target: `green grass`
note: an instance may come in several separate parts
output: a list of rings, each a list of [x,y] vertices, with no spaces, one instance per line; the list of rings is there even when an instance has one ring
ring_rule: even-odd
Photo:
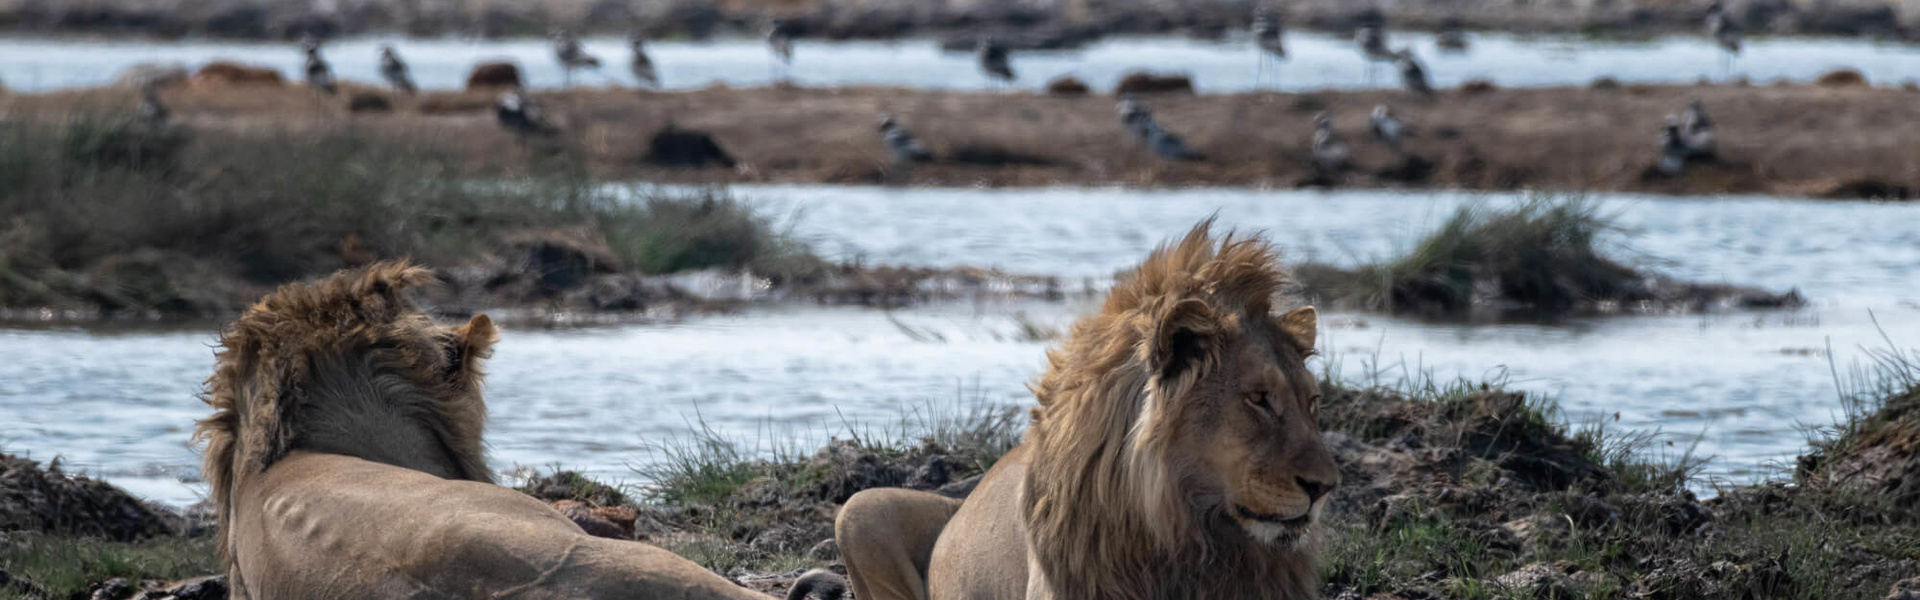
[[[666,193],[599,185],[564,160],[535,169],[532,174],[488,183],[475,182],[463,164],[420,143],[346,126],[313,134],[269,133],[198,143],[148,140],[160,135],[130,124],[126,117],[86,115],[52,123],[0,122],[0,226],[0,307],[51,304],[62,298],[109,308],[183,310],[213,301],[180,296],[230,283],[229,302],[243,306],[262,287],[321,275],[348,265],[348,253],[390,258],[409,257],[434,267],[458,266],[504,250],[511,239],[552,234],[604,243],[620,271],[662,273],[709,268],[753,271],[780,281],[807,278],[822,271],[825,265],[768,220],[722,191]],[[165,274],[152,283],[127,273]]]
[[[1366,265],[1350,272],[1321,266],[1303,267],[1300,278],[1311,291],[1332,295],[1336,300],[1370,310],[1441,315],[1464,313],[1485,299],[1540,312],[1565,311],[1595,300],[1615,298],[1632,289],[1644,276],[1606,254],[1617,245],[1610,239],[1620,231],[1610,216],[1602,213],[1599,203],[1576,197],[1535,196],[1517,207],[1496,210],[1482,205],[1464,206],[1439,227],[1397,257]]]
[[[213,574],[219,570],[217,543],[212,537],[190,538],[167,537],[132,543],[111,542],[93,539],[61,537],[41,534],[15,532],[6,534],[5,542],[0,544],[0,570],[38,586],[53,598],[83,597],[92,583],[121,576],[135,582],[143,579],[172,580]]]

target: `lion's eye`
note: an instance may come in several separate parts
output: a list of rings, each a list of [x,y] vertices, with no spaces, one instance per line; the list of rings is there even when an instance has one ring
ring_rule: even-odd
[[[1245,400],[1249,406],[1256,410],[1265,412],[1276,417],[1278,416],[1271,403],[1267,392],[1262,391],[1246,395]]]

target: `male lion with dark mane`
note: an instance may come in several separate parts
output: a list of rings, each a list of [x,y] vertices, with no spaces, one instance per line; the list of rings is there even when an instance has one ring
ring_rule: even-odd
[[[484,314],[457,328],[435,324],[403,292],[434,280],[429,270],[387,262],[313,283],[286,285],[253,306],[221,333],[217,364],[204,399],[216,412],[198,425],[194,438],[207,444],[204,468],[217,507],[223,559],[234,598],[253,600],[434,597],[763,599],[757,595],[665,550],[641,543],[593,537],[541,501],[492,483],[481,449],[485,416],[480,365],[497,338],[495,327]],[[816,584],[831,588],[835,577],[810,575],[794,586],[797,596]]]
[[[1050,366],[1033,389],[1038,401],[1024,443],[998,461],[964,502],[906,489],[872,489],[851,497],[836,519],[836,535],[856,595],[861,600],[940,600],[1240,598],[1305,599],[1316,595],[1317,520],[1340,475],[1315,425],[1319,389],[1303,362],[1315,346],[1317,315],[1311,306],[1272,314],[1284,280],[1274,249],[1256,238],[1212,238],[1204,222],[1173,247],[1162,247],[1119,280],[1099,312],[1076,322],[1064,347],[1048,353]]]

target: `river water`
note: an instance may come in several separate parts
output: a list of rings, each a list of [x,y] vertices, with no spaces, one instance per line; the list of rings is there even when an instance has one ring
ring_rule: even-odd
[[[1843,370],[1886,336],[1906,346],[1920,346],[1920,211],[1920,205],[1743,198],[1678,199],[1621,196],[1601,199],[1630,235],[1616,252],[1686,279],[1800,289],[1812,305],[1799,311],[1571,319],[1560,323],[1430,323],[1364,314],[1326,314],[1322,366],[1361,380],[1428,374],[1436,378],[1506,378],[1515,387],[1553,395],[1571,420],[1605,419],[1621,429],[1665,431],[1677,452],[1697,438],[1715,476],[1740,481],[1762,476],[1804,449],[1802,426],[1830,423],[1838,408],[1827,352]],[[495,468],[566,466],[614,481],[641,482],[629,467],[652,460],[651,445],[685,433],[698,420],[755,448],[785,443],[807,448],[853,424],[884,429],[917,412],[1029,403],[1024,387],[1042,369],[1045,343],[1020,334],[1023,323],[1061,329],[1091,303],[984,300],[895,311],[786,305],[672,324],[566,329],[508,328],[489,368],[490,442]],[[1428,193],[1077,189],[994,191],[803,186],[733,188],[831,256],[877,263],[993,266],[1103,286],[1114,270],[1136,262],[1155,245],[1213,214],[1221,225],[1263,231],[1292,259],[1349,263],[1390,254],[1464,204],[1518,202],[1514,196]],[[157,501],[186,505],[205,493],[187,437],[195,420],[208,412],[194,395],[211,367],[212,325],[151,328],[14,325],[0,330],[0,448],[98,475]]]
[[[1920,47],[1854,39],[1764,38],[1750,40],[1740,59],[1726,62],[1718,48],[1700,37],[1665,37],[1643,42],[1609,42],[1558,36],[1475,35],[1468,52],[1449,54],[1437,52],[1431,34],[1394,33],[1389,43],[1412,48],[1425,60],[1434,85],[1448,88],[1471,79],[1486,79],[1507,87],[1585,85],[1604,75],[1626,82],[1689,83],[1705,78],[1720,81],[1744,75],[1758,82],[1811,80],[1837,67],[1857,68],[1877,83],[1899,83],[1920,78]],[[1306,90],[1398,86],[1397,75],[1384,65],[1370,69],[1350,40],[1326,34],[1303,32],[1288,35],[1289,58],[1262,71],[1258,52],[1245,37],[1216,42],[1174,38],[1119,38],[1100,41],[1074,51],[1017,52],[1011,61],[1020,78],[1012,87],[1038,91],[1053,77],[1072,74],[1099,89],[1108,89],[1126,72],[1141,69],[1191,74],[1199,91],[1219,93],[1257,89]],[[760,86],[783,79],[805,86],[873,85],[936,89],[995,89],[968,54],[943,52],[934,41],[846,42],[801,41],[791,68],[776,68],[763,42],[752,38],[705,42],[659,41],[648,46],[663,85],[673,89]],[[14,90],[36,91],[108,84],[127,67],[144,62],[172,62],[194,67],[219,58],[270,66],[297,81],[304,61],[294,44],[0,38],[0,83]],[[457,89],[476,61],[502,59],[518,62],[533,87],[554,87],[564,81],[545,40],[472,41],[456,39],[356,38],[332,42],[325,51],[338,77],[378,83],[378,45],[391,42],[410,64],[416,83],[427,89]],[[587,50],[607,62],[605,69],[576,76],[580,85],[632,85],[624,42],[616,37],[585,40]]]

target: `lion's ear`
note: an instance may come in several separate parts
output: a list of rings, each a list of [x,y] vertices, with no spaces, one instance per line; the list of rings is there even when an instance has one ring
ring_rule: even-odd
[[[1164,312],[1159,318],[1151,352],[1152,369],[1163,379],[1172,379],[1209,360],[1217,348],[1220,329],[1212,310],[1201,300],[1187,299],[1178,302]]]
[[[1296,349],[1303,355],[1311,353],[1316,346],[1318,321],[1316,309],[1312,306],[1307,306],[1290,311],[1277,319],[1277,324],[1281,331],[1286,334],[1295,345]]]
[[[485,313],[474,315],[467,323],[456,330],[454,343],[455,347],[450,351],[454,360],[449,366],[457,377],[477,377],[479,362],[489,357],[493,346],[498,338],[497,328]]]

